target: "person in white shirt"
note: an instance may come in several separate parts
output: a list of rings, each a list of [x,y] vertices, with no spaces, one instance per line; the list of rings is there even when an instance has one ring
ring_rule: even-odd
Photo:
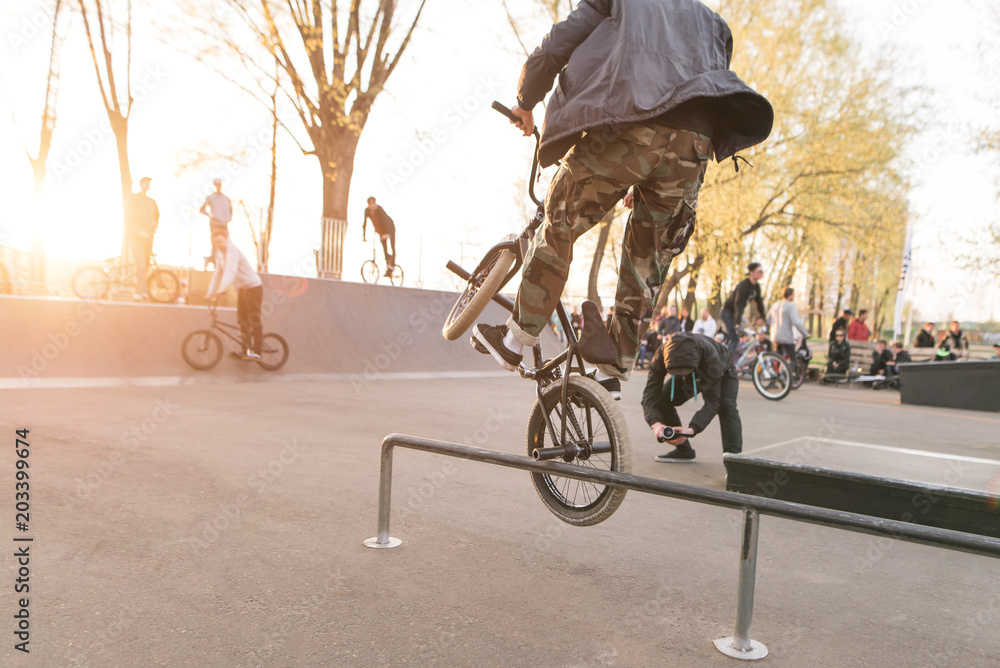
[[[215,299],[231,285],[238,289],[237,317],[243,340],[244,356],[248,359],[259,360],[263,333],[261,313],[262,290],[262,281],[242,253],[224,231],[216,230],[212,236],[215,269],[206,296],[210,300]]]
[[[788,286],[784,291],[782,300],[772,305],[767,317],[767,325],[771,327],[772,339],[776,343],[778,351],[788,359],[793,360],[796,354],[796,342],[795,329],[800,333],[802,339],[808,340],[809,335],[803,323],[793,302],[794,296],[794,289]]]
[[[221,192],[222,186],[222,178],[215,178],[213,181],[216,191],[208,195],[199,211],[204,215],[209,216],[211,233],[213,235],[220,229],[224,230],[228,235],[228,224],[232,218],[232,211],[231,200]]]
[[[695,322],[693,332],[695,333],[704,335],[714,339],[716,333],[718,329],[717,323],[714,318],[712,318],[708,309],[704,307],[701,312],[701,318]]]

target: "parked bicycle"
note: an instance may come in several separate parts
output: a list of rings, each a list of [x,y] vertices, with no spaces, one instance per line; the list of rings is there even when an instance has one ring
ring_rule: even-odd
[[[765,398],[769,400],[780,400],[789,395],[793,385],[793,373],[787,360],[777,352],[760,350],[760,346],[755,336],[750,336],[744,348],[739,352],[734,365],[741,378],[749,378],[753,383],[757,391]],[[725,332],[721,332],[723,338],[730,335]],[[748,333],[741,331],[739,335]]]
[[[555,460],[607,471],[630,472],[631,447],[627,425],[618,404],[596,380],[586,375],[585,362],[595,363],[606,362],[593,354],[593,342],[577,337],[561,300],[555,310],[568,340],[566,348],[553,358],[544,361],[540,344],[533,347],[533,365],[519,367],[520,376],[536,381],[536,400],[528,419],[526,442],[528,454],[538,460]],[[539,133],[535,130],[536,149],[527,194],[538,207],[535,216],[519,235],[509,235],[491,249],[470,274],[450,260],[447,267],[466,282],[442,329],[445,339],[455,340],[465,333],[492,299],[511,311],[514,304],[497,294],[522,266],[531,239],[544,219],[544,206],[533,191],[538,169],[537,148]],[[577,526],[593,525],[607,519],[622,503],[627,490],[543,473],[532,473],[531,478],[538,495],[549,510],[562,521]],[[513,119],[511,111],[495,101],[494,109]],[[596,328],[605,336],[609,336],[604,328]]]
[[[99,300],[110,299],[114,290],[119,289],[133,291],[136,284],[133,268],[131,264],[119,257],[106,260],[103,266],[89,266],[81,268],[72,276],[71,285],[74,294],[82,300]],[[147,273],[147,287],[150,300],[157,303],[171,303],[177,300],[180,290],[180,280],[174,272],[167,269],[159,268],[153,254]]]
[[[216,366],[222,358],[226,347],[222,340],[226,339],[231,342],[232,356],[246,360],[242,353],[248,349],[239,326],[219,321],[217,310],[217,302],[211,301],[208,309],[211,320],[209,329],[195,331],[187,335],[182,343],[181,349],[182,357],[192,367],[199,370],[207,370]],[[275,333],[264,333],[260,348],[260,359],[254,360],[266,370],[278,370],[288,361],[289,348],[283,337]]]
[[[377,254],[379,247],[376,236],[372,243],[372,258],[363,263],[361,269],[361,274],[362,278],[365,283],[374,284],[378,282],[380,278],[385,276],[385,273],[379,265],[377,261]],[[403,270],[398,264],[393,266],[392,270],[387,278],[393,286],[400,286],[403,284],[404,274]]]

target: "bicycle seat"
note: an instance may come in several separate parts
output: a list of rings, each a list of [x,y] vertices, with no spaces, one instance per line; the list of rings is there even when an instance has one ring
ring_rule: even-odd
[[[617,350],[605,325],[599,309],[593,301],[584,301],[581,308],[583,317],[583,329],[580,339],[580,353],[584,360],[592,364],[615,364],[618,356]]]

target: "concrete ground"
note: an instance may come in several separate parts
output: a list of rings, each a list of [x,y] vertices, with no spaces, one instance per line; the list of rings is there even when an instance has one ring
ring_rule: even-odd
[[[376,534],[379,441],[393,431],[521,453],[534,387],[518,377],[404,380],[385,375],[361,387],[345,380],[213,383],[175,386],[0,390],[0,427],[11,445],[15,428],[31,428],[30,656],[13,650],[16,560],[2,559],[4,638],[0,662],[4,666],[733,666],[710,642],[733,632],[740,522],[739,512],[632,492],[615,515],[597,527],[577,528],[560,523],[541,505],[525,472],[404,450],[395,455],[391,534],[404,540],[395,550],[370,550],[361,541]],[[1000,664],[1000,561],[764,516],[761,528],[753,636],[771,649],[762,666],[995,666]],[[1000,460],[1000,415],[899,405],[896,393],[808,385],[782,402],[766,402],[744,383],[740,399],[746,451],[805,435]],[[716,424],[699,438],[697,464],[661,465],[638,404],[645,376],[637,372],[621,403],[633,437],[634,473],[722,489],[725,479]],[[0,487],[7,491],[8,539],[14,538],[14,454],[9,446],[0,459]]]

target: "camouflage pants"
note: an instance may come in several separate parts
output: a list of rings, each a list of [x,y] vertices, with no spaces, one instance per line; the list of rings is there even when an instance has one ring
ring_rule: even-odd
[[[604,372],[626,380],[630,374],[657,295],[672,259],[683,251],[694,229],[697,198],[711,152],[711,139],[698,133],[672,128],[650,121],[599,128],[587,133],[565,157],[549,188],[545,204],[546,219],[536,235],[527,254],[513,314],[507,323],[516,338],[526,345],[534,345],[563,292],[572,258],[574,241],[597,223],[622,199],[630,187],[635,185],[633,210],[625,230],[611,335],[618,351],[617,370],[611,365],[601,365]]]

